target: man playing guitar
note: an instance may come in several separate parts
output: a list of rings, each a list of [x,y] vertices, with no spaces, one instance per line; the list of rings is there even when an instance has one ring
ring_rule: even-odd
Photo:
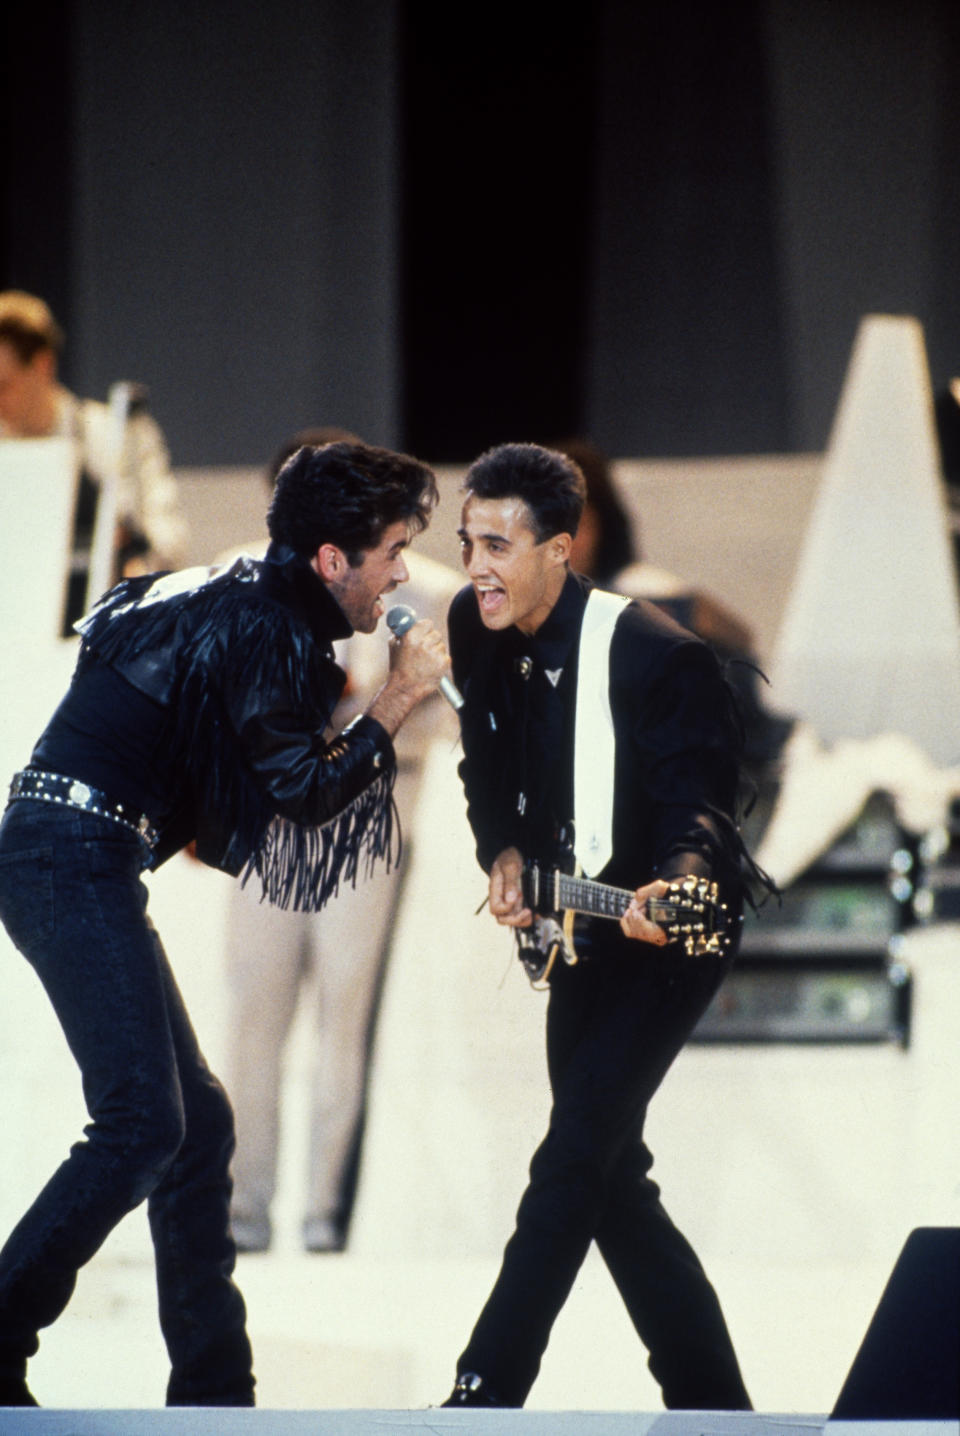
[[[719,1303],[694,1252],[661,1206],[642,1132],[648,1103],[722,981],[737,946],[745,857],[735,820],[740,735],[728,688],[709,648],[649,604],[602,593],[569,569],[569,554],[584,502],[580,469],[564,455],[525,444],[501,446],[480,457],[467,473],[460,537],[468,583],[451,605],[449,628],[454,680],[463,695],[461,771],[479,862],[489,875],[489,905],[498,922],[518,931],[521,956],[532,978],[549,980],[547,1057],[553,1100],[548,1134],[536,1153],[498,1278],[461,1357],[449,1405],[522,1406],[538,1371],[552,1326],[595,1239],[638,1333],[668,1408],[742,1409],[751,1406]]]

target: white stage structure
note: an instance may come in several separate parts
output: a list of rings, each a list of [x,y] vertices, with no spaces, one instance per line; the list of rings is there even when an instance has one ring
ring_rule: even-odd
[[[935,764],[955,764],[960,757],[960,619],[922,329],[911,317],[872,315],[862,321],[841,396],[818,493],[779,635],[772,672],[772,694],[778,707],[807,721],[825,741],[898,733],[918,744]]]
[[[0,610],[4,639],[15,638],[21,643],[48,642],[58,636],[62,620],[70,552],[70,536],[76,490],[75,446],[69,438],[6,440],[0,444],[0,511],[2,515],[2,561],[0,565]]]
[[[32,746],[66,686],[75,657],[76,641],[61,638],[77,480],[75,446],[69,438],[6,440],[0,444],[0,706],[0,803],[5,799],[8,777],[27,762]]]

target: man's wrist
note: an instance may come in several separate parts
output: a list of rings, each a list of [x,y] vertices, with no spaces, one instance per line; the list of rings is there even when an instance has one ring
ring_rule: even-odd
[[[390,677],[374,697],[366,711],[368,715],[380,723],[392,738],[399,728],[415,707],[433,691],[434,685],[413,685],[399,682]]]
[[[371,769],[376,773],[395,767],[396,757],[392,741],[392,736],[375,716],[368,712],[356,715],[342,730],[341,737],[363,738],[369,746]]]

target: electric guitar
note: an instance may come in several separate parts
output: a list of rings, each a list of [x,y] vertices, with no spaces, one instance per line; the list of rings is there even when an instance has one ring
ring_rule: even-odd
[[[619,921],[634,898],[633,892],[569,874],[556,867],[545,867],[534,861],[525,862],[522,877],[523,904],[535,914],[531,927],[516,930],[519,957],[534,986],[546,984],[558,955],[570,965],[578,961],[573,941],[573,920],[578,913]],[[681,941],[687,956],[719,955],[730,944],[734,922],[726,904],[720,902],[717,883],[692,875],[672,880],[663,895],[646,900],[645,915],[664,929],[670,941]]]

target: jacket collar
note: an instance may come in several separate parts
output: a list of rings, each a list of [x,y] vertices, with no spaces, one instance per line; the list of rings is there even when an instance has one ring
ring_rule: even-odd
[[[275,598],[300,612],[309,624],[316,640],[327,645],[335,640],[349,637],[354,631],[342,610],[326,586],[307,560],[286,545],[271,542],[264,559],[262,574],[268,592]]]
[[[524,635],[516,626],[509,630],[512,645],[518,652],[522,650],[534,657],[545,669],[554,670],[562,669],[566,664],[571,650],[578,641],[587,595],[591,586],[590,581],[570,571],[567,576],[556,603],[534,635]]]

